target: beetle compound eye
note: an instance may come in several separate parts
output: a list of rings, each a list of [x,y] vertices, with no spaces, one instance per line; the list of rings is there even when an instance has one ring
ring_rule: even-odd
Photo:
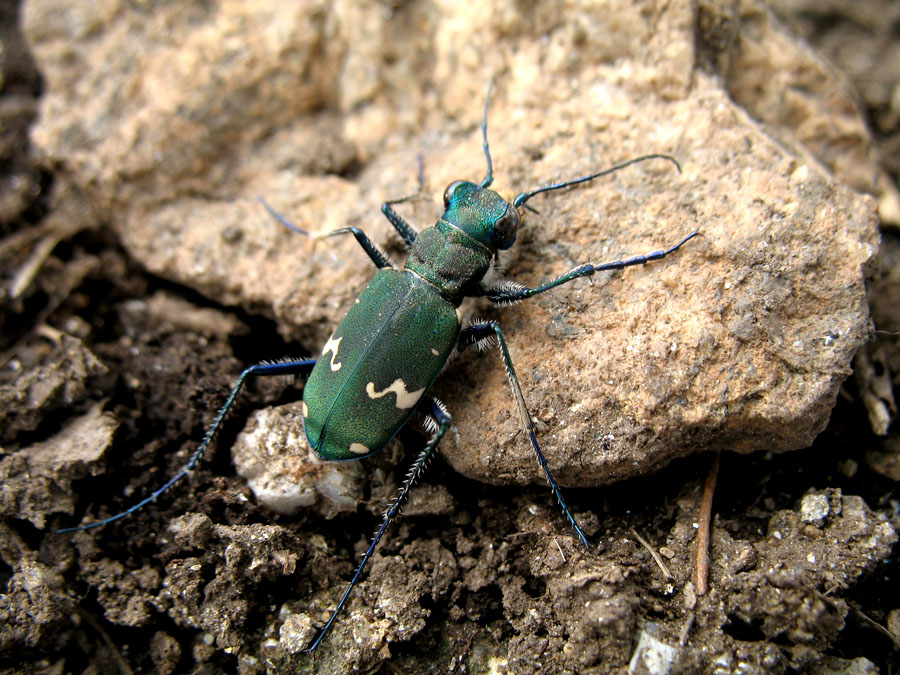
[[[451,200],[455,191],[457,187],[466,181],[458,180],[449,184],[445,190],[443,197],[444,207],[448,208]]]
[[[519,214],[516,208],[509,206],[503,216],[496,220],[493,227],[493,239],[499,242],[505,242],[514,238],[519,225]]]

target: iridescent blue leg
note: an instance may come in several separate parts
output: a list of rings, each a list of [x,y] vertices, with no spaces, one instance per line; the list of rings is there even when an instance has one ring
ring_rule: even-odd
[[[317,648],[330,630],[354,588],[361,578],[367,563],[373,554],[380,540],[393,520],[400,512],[408,497],[410,489],[422,474],[442,437],[450,427],[451,417],[442,403],[431,397],[426,397],[418,407],[426,416],[426,428],[431,432],[432,436],[409,470],[397,496],[384,514],[382,522],[343,595],[330,617],[310,646],[304,651],[311,652]]]
[[[461,332],[458,342],[458,349],[461,351],[469,346],[475,345],[482,349],[495,345],[499,346],[507,371],[511,388],[518,407],[523,430],[530,440],[538,461],[545,474],[551,489],[558,501],[565,516],[586,548],[590,548],[589,541],[575,520],[558,485],[552,475],[537,441],[532,420],[526,406],[523,394],[504,338],[499,324],[491,321],[471,325]]]
[[[580,277],[593,275],[597,272],[611,270],[618,270],[637,265],[643,265],[653,261],[659,260],[675,252],[688,241],[700,233],[695,230],[678,243],[670,248],[656,251],[646,255],[641,255],[622,260],[600,264],[584,264],[546,283],[534,288],[527,288],[510,281],[503,282],[496,287],[490,287],[482,286],[475,295],[483,296],[496,303],[502,304],[515,302],[532,297]]]
[[[310,359],[258,364],[248,367],[240,374],[224,404],[200,444],[184,467],[163,485],[146,498],[124,511],[104,520],[75,527],[60,529],[59,533],[87,530],[103,526],[128,516],[154,500],[179,481],[195,468],[220,428],[229,411],[232,407],[247,378],[253,376],[296,375],[312,368],[316,360]]]
[[[393,268],[395,266],[386,253],[367,237],[364,231],[359,228],[353,227],[340,228],[324,234],[312,234],[290,222],[266,202],[262,197],[258,197],[259,201],[274,218],[285,227],[297,233],[317,239],[348,234],[352,234],[376,266],[380,269],[388,267]]]

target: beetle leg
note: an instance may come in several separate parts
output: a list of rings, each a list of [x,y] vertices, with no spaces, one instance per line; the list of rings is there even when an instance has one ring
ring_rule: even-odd
[[[163,485],[146,498],[135,504],[126,510],[104,520],[85,525],[58,530],[59,533],[93,529],[121,519],[133,513],[157,498],[196,467],[208,447],[216,435],[240,392],[247,378],[253,376],[295,375],[311,368],[316,363],[314,359],[259,363],[247,368],[240,374],[224,404],[206,433],[200,444],[184,467]]]
[[[511,304],[531,297],[544,292],[580,277],[593,275],[597,272],[611,270],[618,270],[637,265],[643,265],[655,260],[659,260],[675,252],[688,241],[700,233],[695,230],[678,243],[668,249],[655,251],[646,255],[641,255],[622,260],[594,265],[589,263],[581,265],[562,275],[537,287],[528,288],[514,281],[505,281],[493,286],[481,286],[471,295],[485,297],[496,304]]]
[[[400,198],[384,202],[381,209],[383,213],[404,240],[409,248],[413,245],[418,235],[417,231],[407,223],[405,219],[396,212],[393,208],[394,205],[410,201],[418,200],[422,198],[424,191],[424,159],[422,153],[417,156],[418,170],[418,190],[416,193]]]
[[[433,432],[430,440],[410,468],[397,496],[386,511],[380,525],[342,597],[330,617],[313,642],[304,652],[312,652],[318,647],[336,620],[354,587],[358,584],[366,566],[380,540],[393,520],[400,512],[408,497],[411,488],[422,474],[442,437],[450,427],[451,417],[442,403],[429,395],[423,399],[419,407],[423,408],[427,405],[428,409],[425,413],[432,424],[425,425]]]
[[[389,257],[378,245],[371,241],[364,231],[356,227],[345,227],[321,234],[307,232],[289,221],[266,202],[262,197],[258,197],[259,201],[273,217],[284,226],[295,232],[315,239],[324,238],[346,234],[352,234],[373,262],[379,269],[386,268],[395,268],[394,264]]]
[[[475,345],[482,349],[497,345],[500,350],[507,372],[513,395],[516,401],[523,430],[530,440],[538,461],[545,474],[551,489],[561,507],[566,518],[575,530],[579,538],[586,548],[590,548],[589,541],[575,520],[558,485],[552,475],[536,438],[533,422],[527,409],[521,387],[513,366],[507,345],[498,322],[488,321],[474,324],[462,330],[457,344],[460,351],[471,345]]]
[[[406,221],[402,216],[393,209],[394,204],[400,203],[408,200],[408,197],[396,200],[386,201],[382,206],[382,213],[384,214],[404,240],[407,246],[411,247],[414,243],[418,235],[417,231],[411,226]]]

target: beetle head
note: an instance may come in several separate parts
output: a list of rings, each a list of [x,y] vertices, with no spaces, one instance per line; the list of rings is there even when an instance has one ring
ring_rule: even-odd
[[[520,222],[518,208],[494,191],[467,181],[454,181],[448,185],[444,193],[444,212],[441,219],[456,227],[494,251],[508,249],[513,245]]]

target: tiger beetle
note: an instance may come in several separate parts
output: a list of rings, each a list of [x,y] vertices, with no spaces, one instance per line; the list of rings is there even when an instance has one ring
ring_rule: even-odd
[[[304,389],[301,409],[306,436],[311,447],[324,460],[356,460],[380,452],[417,411],[423,415],[430,439],[414,461],[337,606],[306,652],[314,651],[331,629],[387,528],[400,511],[452,421],[443,403],[427,393],[454,353],[475,346],[480,349],[499,347],[522,426],[559,506],[581,543],[589,549],[589,541],[577,523],[540,449],[503,332],[496,321],[475,321],[463,329],[458,309],[465,298],[484,298],[501,306],[527,299],[573,280],[607,270],[618,270],[665,258],[698,234],[696,230],[668,249],[603,264],[583,264],[533,289],[514,281],[487,282],[484,277],[497,262],[498,252],[512,247],[520,224],[520,210],[535,195],[584,183],[639,162],[662,158],[681,168],[673,157],[661,154],[643,155],[586,176],[521,193],[509,202],[491,189],[493,171],[487,136],[487,120],[491,91],[489,86],[481,125],[487,172],[479,184],[459,179],[449,184],[443,194],[444,211],[434,226],[417,233],[392,207],[413,197],[384,202],[382,212],[410,249],[402,271],[359,227],[344,227],[316,237],[352,234],[378,269],[323,348],[321,358],[258,363],[243,370],[218,414],[188,463],[159,489],[127,510],[101,521],[59,531],[89,530],[119,520],[151,502],[195,468],[216,435],[245,382],[251,376],[295,375],[311,371]],[[288,221],[260,198],[267,211],[284,226],[305,236],[311,235]]]

